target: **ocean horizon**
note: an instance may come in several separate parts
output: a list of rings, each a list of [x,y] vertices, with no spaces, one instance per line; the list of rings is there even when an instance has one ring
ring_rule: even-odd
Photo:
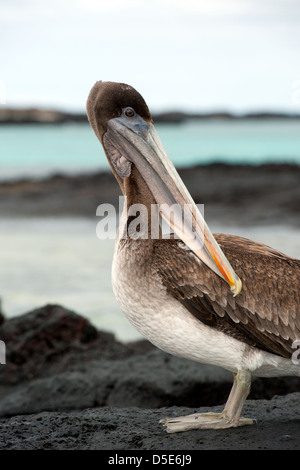
[[[279,119],[227,120],[226,119],[188,120],[180,124],[158,123],[156,127],[161,140],[170,158],[177,168],[188,167],[200,164],[208,164],[218,162],[233,164],[248,164],[257,165],[265,163],[281,163],[300,164],[300,120]],[[58,173],[69,175],[110,169],[102,148],[88,123],[66,123],[48,125],[30,124],[24,125],[12,124],[0,126],[0,180],[9,180],[22,178],[36,178],[45,177]]]

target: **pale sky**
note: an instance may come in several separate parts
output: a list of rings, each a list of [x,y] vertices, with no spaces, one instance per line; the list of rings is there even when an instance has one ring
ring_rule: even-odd
[[[259,110],[300,112],[300,0],[76,0],[0,0],[0,106],[38,106],[64,109],[72,111],[84,111],[86,99],[90,89],[96,80],[105,80],[125,82],[135,87],[145,98],[152,111],[179,109],[189,111],[227,110],[239,113]]]

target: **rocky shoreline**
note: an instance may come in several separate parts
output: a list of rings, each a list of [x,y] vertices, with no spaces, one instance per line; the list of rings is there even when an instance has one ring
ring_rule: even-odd
[[[300,205],[300,166],[288,164],[266,164],[257,166],[245,165],[231,165],[220,163],[179,169],[180,174],[196,203],[205,205],[205,217],[208,223],[215,220],[220,224],[256,225],[287,224],[299,227],[300,223],[299,209]],[[58,174],[41,179],[25,179],[13,181],[0,181],[0,214],[2,218],[9,217],[62,217],[67,216],[94,217],[99,204],[109,203],[118,208],[119,204],[120,189],[112,173],[103,171],[70,176]]]

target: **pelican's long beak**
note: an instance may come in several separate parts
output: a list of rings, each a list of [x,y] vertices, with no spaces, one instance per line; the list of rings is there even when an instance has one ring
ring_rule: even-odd
[[[107,131],[103,137],[103,144],[105,151],[110,159],[118,160],[125,166],[126,172],[130,167],[130,163],[134,164],[148,186],[159,208],[162,217],[176,234],[195,254],[199,259],[228,283],[235,297],[242,290],[242,282],[236,274],[209,229],[204,219],[164,149],[153,124],[149,124],[137,115],[134,120],[129,120],[124,114],[120,117],[111,119],[107,123]]]

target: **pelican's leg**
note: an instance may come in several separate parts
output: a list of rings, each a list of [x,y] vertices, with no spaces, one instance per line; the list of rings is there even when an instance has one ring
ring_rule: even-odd
[[[222,413],[211,413],[195,414],[173,418],[167,418],[160,421],[165,427],[168,433],[172,433],[185,431],[193,429],[222,429],[253,424],[254,422],[252,419],[240,417],[241,412],[246,399],[250,391],[251,383],[251,373],[247,370],[241,370],[236,374],[234,374],[234,383],[224,409]]]

